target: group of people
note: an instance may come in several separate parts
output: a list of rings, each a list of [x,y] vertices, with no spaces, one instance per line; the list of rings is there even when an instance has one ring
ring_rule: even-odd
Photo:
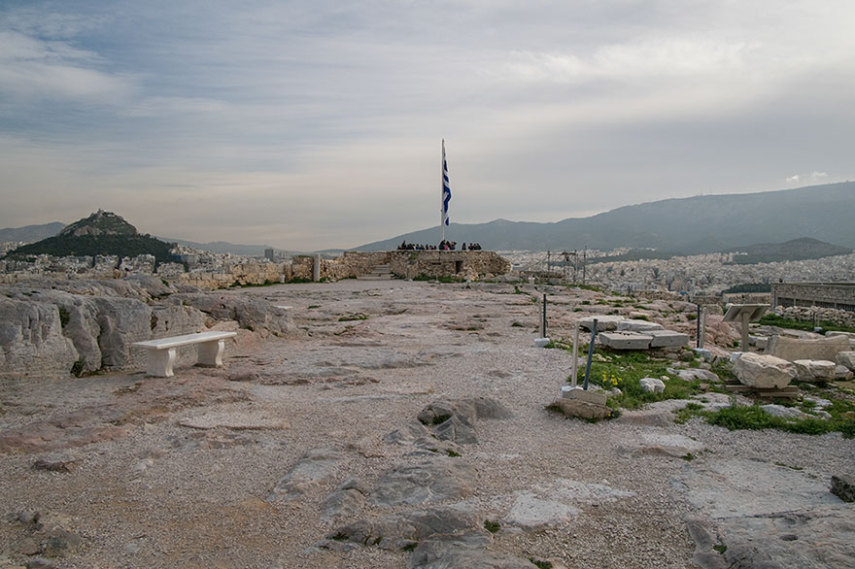
[[[457,245],[455,241],[441,241],[439,245],[427,245],[408,243],[404,240],[401,245],[398,246],[398,250],[414,250],[418,251],[427,250],[439,250],[443,251],[456,250]],[[476,243],[470,243],[467,247],[467,243],[463,243],[460,249],[462,251],[472,251],[481,250],[480,244]]]

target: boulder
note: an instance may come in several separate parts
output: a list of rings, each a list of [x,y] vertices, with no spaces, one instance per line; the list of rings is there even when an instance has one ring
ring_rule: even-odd
[[[796,379],[803,382],[826,383],[834,381],[837,366],[834,362],[825,360],[796,360],[792,363],[796,366],[797,375]]]
[[[784,388],[797,376],[795,365],[784,359],[769,355],[762,355],[751,353],[743,353],[735,362],[733,372],[742,384],[761,389]]]
[[[811,418],[812,416],[805,413],[794,407],[787,407],[776,404],[766,404],[761,407],[765,413],[774,417],[789,419],[802,419]]]
[[[851,350],[848,336],[835,336],[805,339],[790,338],[776,335],[769,340],[765,354],[778,357],[790,361],[807,359],[836,361],[837,353]]]
[[[855,351],[848,350],[850,351],[843,351],[838,353],[835,360],[838,365],[841,365],[852,371],[855,371]]]
[[[834,379],[837,381],[850,381],[855,377],[855,373],[846,367],[842,365],[837,365],[835,369],[835,374]]]
[[[0,377],[9,378],[33,375],[67,376],[79,357],[72,341],[63,335],[62,320],[59,309],[55,305],[38,302],[16,300],[0,297]]]
[[[664,382],[660,379],[654,378],[645,377],[645,378],[640,379],[640,383],[642,391],[650,393],[663,393],[665,388]]]
[[[552,403],[549,408],[563,413],[565,416],[579,418],[587,420],[597,420],[604,419],[611,416],[611,410],[608,406],[590,402],[574,398],[565,398],[561,397]]]

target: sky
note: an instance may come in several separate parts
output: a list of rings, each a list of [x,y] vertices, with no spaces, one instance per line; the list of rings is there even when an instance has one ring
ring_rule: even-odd
[[[454,223],[479,223],[499,219],[546,222],[591,215],[626,205],[695,195],[759,192],[855,179],[852,134],[855,130],[855,2],[848,0],[294,0],[0,1],[0,228],[78,220],[101,208],[119,214],[143,232],[166,238],[268,245],[287,251],[347,248],[440,224],[441,144],[445,140],[452,195],[448,236],[454,238]]]

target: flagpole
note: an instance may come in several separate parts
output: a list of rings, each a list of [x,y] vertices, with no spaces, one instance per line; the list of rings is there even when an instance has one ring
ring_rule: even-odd
[[[441,170],[441,205],[440,209],[441,217],[440,225],[441,229],[441,242],[445,240],[445,215],[446,215],[444,202],[445,184],[445,154],[444,137],[442,143]]]

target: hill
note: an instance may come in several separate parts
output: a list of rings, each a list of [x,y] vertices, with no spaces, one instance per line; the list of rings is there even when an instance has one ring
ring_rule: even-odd
[[[88,217],[73,223],[62,229],[59,234],[37,242],[28,244],[9,252],[5,257],[12,259],[23,259],[42,254],[46,254],[59,257],[72,256],[117,255],[121,257],[133,257],[144,254],[154,255],[157,263],[173,261],[171,251],[173,245],[147,235],[140,235],[135,227],[116,214],[100,210]]]
[[[734,257],[734,264],[751,264],[784,261],[791,261],[822,258],[837,255],[843,255],[852,253],[852,249],[834,245],[810,238],[801,238],[781,243],[766,243],[737,248],[725,251],[743,253]]]
[[[584,247],[607,250],[622,247],[641,249],[647,248],[682,255],[712,252],[741,247],[754,243],[779,243],[806,237],[855,249],[855,233],[851,229],[851,220],[855,218],[855,181],[794,189],[744,194],[713,195],[664,200],[623,207],[587,218],[572,218],[552,223],[516,222],[501,219],[481,224],[454,224],[446,235],[459,243],[477,242],[490,250],[570,250]],[[438,226],[359,246],[355,250],[370,251],[395,249],[403,240],[414,243],[437,243],[440,231]]]
[[[33,225],[17,228],[10,228],[0,229],[0,242],[23,242],[28,243],[40,240],[57,235],[64,227],[64,224],[60,222],[53,222],[48,224],[38,225]]]

